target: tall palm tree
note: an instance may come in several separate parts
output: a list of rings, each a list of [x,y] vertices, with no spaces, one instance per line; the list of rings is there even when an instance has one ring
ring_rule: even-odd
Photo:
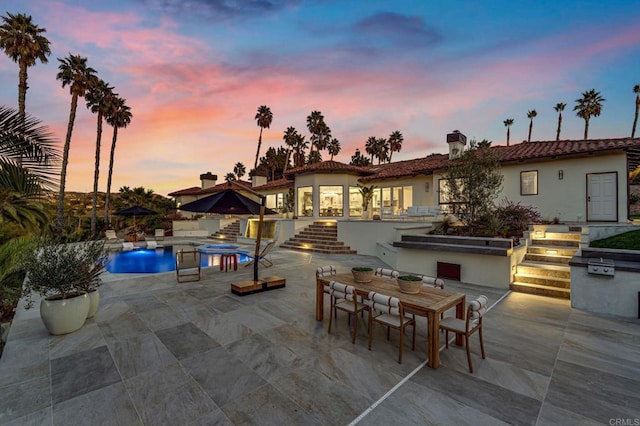
[[[109,208],[111,186],[112,182],[112,177],[116,146],[118,134],[118,129],[127,127],[130,123],[132,118],[132,114],[129,106],[126,105],[126,99],[116,96],[115,96],[111,104],[111,108],[106,118],[107,123],[113,127],[113,132],[110,156],[107,185],[105,200],[105,214],[104,212],[105,223],[111,224],[110,207]]]
[[[635,106],[635,112],[634,119],[631,136],[633,139],[635,136],[636,128],[639,114],[640,110],[640,85],[635,85],[633,89],[633,91],[636,95]]]
[[[331,130],[327,124],[323,120],[318,127],[318,133],[312,136],[311,139],[312,144],[315,143],[317,151],[325,150],[330,142],[332,137]]]
[[[230,172],[225,175],[225,182],[236,181],[237,179],[235,174]]]
[[[69,86],[71,97],[71,101],[70,112],[62,159],[60,179],[60,185],[57,210],[56,232],[61,237],[64,223],[64,202],[66,175],[71,138],[77,109],[78,97],[84,97],[92,80],[96,78],[96,71],[92,68],[87,66],[87,59],[77,55],[70,55],[66,59],[57,59],[60,62],[59,69],[56,79],[62,81],[62,87]]]
[[[528,140],[526,141],[530,142],[531,140],[532,131],[533,123],[533,117],[534,119],[537,115],[537,111],[535,110],[531,110],[527,112],[527,118],[531,119],[530,120],[529,131],[528,136]]]
[[[310,115],[306,118],[307,124],[307,128],[311,134],[310,141],[310,150],[313,151],[314,145],[320,140],[320,136],[323,130],[324,121],[324,117],[320,111],[312,111]]]
[[[389,157],[389,145],[386,138],[376,138],[375,147],[375,155],[378,159],[378,164],[380,164],[387,161]]]
[[[365,152],[370,155],[370,159],[371,163],[373,163],[373,159],[376,154],[376,149],[377,139],[375,136],[371,136],[366,140],[365,145]]]
[[[557,142],[560,138],[561,129],[562,121],[562,112],[566,106],[566,104],[564,103],[557,103],[554,109],[557,113],[558,111],[558,122],[557,129],[556,140]]]
[[[37,60],[44,64],[48,62],[47,56],[51,53],[49,46],[50,42],[43,34],[47,30],[32,23],[32,17],[24,14],[13,15],[7,12],[7,16],[1,16],[3,23],[0,27],[0,48],[19,66],[18,111],[23,120],[25,115],[26,92],[28,88],[27,81],[28,75],[27,68],[35,65]]]
[[[600,115],[602,110],[602,102],[607,101],[594,89],[582,93],[582,98],[576,99],[576,105],[573,111],[577,111],[576,115],[585,121],[584,139],[587,140],[588,138],[589,123],[591,116],[596,117]]]
[[[271,124],[273,119],[273,115],[269,107],[265,105],[263,105],[258,108],[255,118],[260,129],[257,151],[254,166],[254,171],[257,167],[262,140],[262,132],[264,128],[269,128]]]
[[[507,118],[509,119],[505,119],[503,123],[507,129],[507,146],[509,146],[510,138],[510,126],[513,125],[514,121],[514,119],[512,118]]]
[[[237,180],[240,180],[246,173],[246,168],[243,163],[239,162],[237,163],[236,163],[234,167],[233,172],[237,178]]]
[[[305,135],[297,134],[295,139],[295,143],[293,149],[294,153],[293,157],[294,167],[300,167],[304,166],[306,161],[306,157],[305,152],[309,146],[309,142],[305,140]]]
[[[340,152],[341,148],[340,142],[335,138],[333,138],[329,143],[327,146],[328,153],[331,155],[330,160],[332,161],[335,155],[336,155]]]
[[[285,162],[283,174],[288,167],[290,154],[293,150],[296,144],[299,135],[297,131],[294,127],[290,126],[285,130],[283,136],[283,140],[287,148],[287,157]],[[295,158],[294,161],[295,164]]]
[[[113,109],[113,102],[114,98],[113,87],[110,87],[108,83],[100,79],[95,79],[90,86],[85,98],[87,107],[92,113],[97,114],[97,131],[93,189],[91,223],[91,235],[96,237],[97,205],[97,198],[99,173],[101,142],[103,118]]]
[[[402,134],[396,130],[390,134],[388,139],[389,147],[389,162],[391,162],[393,152],[400,152],[402,145],[404,139]]]

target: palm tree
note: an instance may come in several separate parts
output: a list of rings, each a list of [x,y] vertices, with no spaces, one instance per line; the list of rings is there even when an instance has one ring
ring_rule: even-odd
[[[295,143],[293,149],[294,153],[293,157],[294,167],[300,167],[304,166],[306,161],[306,157],[305,152],[309,146],[309,142],[305,140],[305,136],[300,134],[296,135]]]
[[[238,180],[236,178],[236,175],[233,173],[230,172],[225,175],[225,181],[227,182],[234,181]]]
[[[69,57],[64,59],[57,59],[60,63],[58,72],[56,79],[61,81],[63,88],[68,85],[70,89],[70,93],[72,97],[71,102],[70,112],[62,159],[60,179],[60,185],[57,210],[57,216],[56,229],[59,236],[61,236],[64,223],[64,219],[63,215],[66,175],[71,138],[74,124],[77,107],[78,97],[84,97],[87,92],[91,81],[96,78],[94,69],[87,66],[87,59],[76,55],[69,55]]]
[[[86,94],[86,106],[92,113],[97,114],[97,132],[94,175],[92,205],[91,222],[91,235],[96,236],[97,205],[97,199],[99,172],[101,142],[103,118],[113,107],[113,101],[114,97],[113,88],[107,83],[99,78],[92,82],[91,86]]]
[[[366,157],[362,155],[359,149],[356,149],[354,154],[351,158],[350,165],[359,166],[369,166],[371,165],[371,161]]]
[[[283,140],[287,148],[287,158],[285,163],[285,167],[283,173],[287,169],[289,162],[289,157],[296,144],[299,135],[297,131],[294,127],[291,126],[286,129],[283,136]],[[295,164],[295,158],[294,161]]]
[[[574,111],[577,111],[576,115],[585,120],[584,140],[588,140],[589,121],[592,116],[595,117],[599,116],[602,110],[602,103],[606,100],[594,89],[582,93],[582,98],[576,100],[577,105],[574,107]]]
[[[316,151],[310,151],[309,156],[308,154],[307,164],[313,164],[318,163],[323,161],[321,155],[319,151],[315,150]]]
[[[237,178],[237,180],[240,180],[246,173],[246,168],[243,163],[239,162],[237,163],[236,163],[234,167],[233,172]]]
[[[514,119],[512,118],[507,118],[509,119],[505,119],[504,122],[505,127],[507,127],[507,146],[509,146],[510,136],[510,126],[513,125],[514,121]]]
[[[366,140],[365,145],[365,152],[370,155],[370,159],[371,163],[373,163],[373,159],[375,154],[376,154],[376,149],[377,139],[375,136],[371,136]]]
[[[566,106],[566,104],[564,103],[557,103],[554,109],[557,113],[558,111],[558,120],[557,131],[556,140],[557,142],[560,138],[561,129],[562,121],[562,112]]]
[[[328,152],[331,156],[330,160],[332,161],[334,156],[338,154],[340,152],[341,148],[340,142],[335,138],[334,138],[328,143],[327,148]]]
[[[402,145],[404,139],[402,134],[396,130],[390,134],[388,139],[389,147],[389,162],[391,162],[393,152],[400,152]]]
[[[375,155],[378,159],[378,164],[380,164],[387,161],[389,157],[389,145],[386,138],[376,138],[375,147]]]
[[[34,66],[37,60],[44,64],[48,62],[47,56],[51,53],[49,40],[43,34],[47,30],[39,27],[31,22],[31,17],[24,14],[13,15],[7,12],[7,16],[1,16],[3,23],[0,27],[0,48],[15,62],[19,64],[18,108],[19,115],[24,119],[26,109],[25,105],[26,101],[26,93],[28,88],[27,81],[27,71],[28,67]]]
[[[273,115],[269,107],[265,105],[263,105],[258,108],[255,118],[260,129],[257,151],[254,166],[254,171],[257,167],[262,140],[262,132],[264,128],[269,128],[271,123],[273,119]]]
[[[533,124],[533,117],[534,119],[537,115],[537,114],[536,110],[531,110],[527,112],[527,118],[531,119],[530,120],[529,131],[528,136],[528,140],[526,141],[530,142],[531,141],[531,137]]]
[[[43,191],[54,189],[57,185],[56,179],[60,157],[56,147],[57,143],[48,128],[41,126],[39,121],[32,118],[27,115],[23,117],[18,111],[0,106],[0,226],[11,223],[24,230],[42,230],[49,226],[51,222],[49,214],[45,206],[40,200]]]
[[[324,131],[323,126],[326,126],[324,122],[324,117],[320,111],[312,111],[310,115],[307,118],[307,128],[311,134],[310,143],[311,141],[310,149],[312,152],[314,146],[321,138],[320,134]]]
[[[110,159],[105,200],[105,223],[111,224],[111,219],[109,207],[110,195],[115,151],[118,133],[118,129],[125,128],[130,124],[132,117],[130,107],[126,105],[126,99],[121,98],[116,96],[111,104],[112,108],[106,118],[107,123],[113,127],[113,134],[110,155]]]
[[[633,89],[633,91],[636,95],[635,106],[635,111],[634,120],[633,124],[631,137],[634,138],[635,136],[636,128],[639,114],[640,110],[640,85],[635,85]]]

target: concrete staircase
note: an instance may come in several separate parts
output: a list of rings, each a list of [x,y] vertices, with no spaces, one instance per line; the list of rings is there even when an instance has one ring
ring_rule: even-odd
[[[210,238],[216,239],[222,242],[236,242],[238,237],[241,235],[240,230],[240,220],[236,220],[214,233]]]
[[[293,237],[281,244],[280,247],[299,251],[313,252],[327,254],[356,254],[358,253],[337,239],[337,223],[334,221],[315,221],[299,232]]]
[[[543,237],[533,235],[531,244],[527,248],[527,252],[522,262],[518,264],[514,280],[510,287],[513,291],[559,298],[569,299],[571,282],[569,261],[579,248],[580,238],[580,232],[570,231],[568,232],[547,232]]]

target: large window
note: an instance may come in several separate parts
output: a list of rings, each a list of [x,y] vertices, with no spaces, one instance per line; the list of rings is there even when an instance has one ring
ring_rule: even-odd
[[[396,216],[406,212],[406,208],[412,205],[413,199],[412,193],[414,189],[410,186],[399,186],[395,187],[381,188],[381,209],[382,217]]]
[[[358,187],[350,186],[349,189],[349,216],[362,216],[362,195],[360,192]]]
[[[532,171],[524,171],[520,173],[520,191],[521,195],[538,195],[538,170]]]
[[[266,207],[270,209],[272,209],[279,212],[282,212],[283,208],[283,199],[284,195],[283,193],[280,193],[276,194],[270,194],[266,195]]]
[[[323,217],[342,216],[343,214],[343,186],[325,186],[321,185],[319,188],[319,215]]]
[[[299,217],[306,216],[313,216],[313,188],[310,186],[306,187],[299,187],[297,190],[297,202],[298,210],[297,214]]]

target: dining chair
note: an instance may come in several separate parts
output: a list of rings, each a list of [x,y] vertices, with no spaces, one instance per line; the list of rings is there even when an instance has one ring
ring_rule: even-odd
[[[395,279],[396,278],[400,275],[399,272],[391,269],[383,268],[376,268],[374,272],[375,276],[387,278],[391,278]]]
[[[337,315],[337,310],[341,310],[348,313],[348,321],[350,321],[351,315],[353,313],[354,320],[352,334],[352,343],[355,343],[357,331],[357,321],[358,313],[369,309],[369,306],[358,301],[358,298],[354,287],[340,283],[332,280],[329,285],[329,292],[331,299],[331,309],[328,332],[331,333],[333,317]]]
[[[467,357],[470,372],[473,373],[473,368],[469,344],[469,336],[477,331],[479,335],[482,359],[485,359],[485,352],[483,343],[482,326],[482,320],[484,315],[487,311],[487,306],[488,300],[486,296],[482,295],[475,300],[470,302],[467,309],[466,318],[462,319],[451,317],[444,318],[440,323],[440,328],[446,331],[445,338],[446,346],[448,349],[448,335],[449,331],[456,333],[464,334]]]
[[[332,276],[337,274],[337,270],[334,265],[327,265],[319,267],[316,270],[316,284],[320,278],[324,278]],[[323,291],[325,294],[329,294],[329,286],[327,285],[323,285]]]
[[[445,286],[445,283],[443,279],[423,275],[421,276],[423,284],[424,285],[432,286],[434,288],[438,288],[444,290]],[[440,318],[443,319],[444,317],[444,312],[440,313]]]
[[[403,340],[406,327],[412,326],[413,330],[412,337],[412,350],[415,350],[415,344],[416,326],[415,315],[408,316],[404,311],[403,305],[398,298],[389,296],[371,291],[368,295],[366,302],[369,306],[369,319],[368,323],[369,343],[369,350],[371,350],[373,331],[373,323],[376,322],[387,327],[387,341],[390,337],[390,327],[399,330],[399,352],[398,363],[402,363],[403,344]]]

